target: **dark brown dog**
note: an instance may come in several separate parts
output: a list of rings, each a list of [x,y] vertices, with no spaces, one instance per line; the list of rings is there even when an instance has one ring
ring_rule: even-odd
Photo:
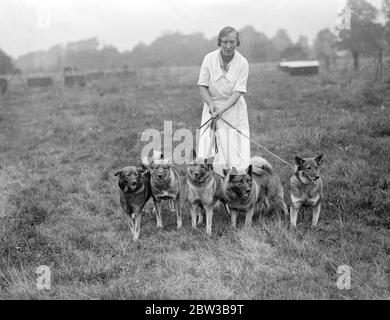
[[[296,157],[297,169],[295,173],[291,178],[290,183],[290,197],[291,197],[290,218],[291,224],[294,228],[296,225],[298,213],[301,207],[305,203],[313,207],[312,227],[316,227],[318,222],[323,194],[323,183],[320,175],[319,168],[322,163],[323,154],[315,158],[304,158]]]
[[[139,237],[142,213],[143,208],[152,195],[150,183],[150,174],[142,168],[137,168],[133,166],[128,166],[115,173],[115,176],[119,176],[118,185],[120,189],[120,203],[125,213],[130,219],[130,225],[133,236],[133,240],[137,240]]]

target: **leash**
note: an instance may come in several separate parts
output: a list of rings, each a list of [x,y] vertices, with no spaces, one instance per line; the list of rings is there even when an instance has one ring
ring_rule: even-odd
[[[210,125],[211,135],[211,142],[209,146],[208,153],[209,157],[210,156],[212,147],[214,146],[215,148],[215,153],[218,153],[218,149],[216,133],[216,119],[214,118],[212,118],[212,121]]]
[[[208,127],[209,127],[211,123],[210,122],[215,118],[211,118],[202,125],[201,126],[199,129],[199,130],[203,128],[203,127],[209,123],[210,123],[204,131],[206,131]]]
[[[248,136],[240,130],[221,117],[222,118],[218,118],[221,120],[227,125],[249,140],[251,142],[284,164],[290,167],[293,171],[297,171],[297,166],[289,163],[270,151],[268,149],[261,145],[253,139]],[[216,138],[215,134],[216,124],[217,119],[213,118],[211,118],[203,124],[200,128],[200,129],[204,127],[205,125],[209,124],[206,129],[205,129],[201,135],[202,136],[207,129],[211,126],[212,129],[214,129],[212,134],[212,138],[215,139],[215,145],[216,143]],[[213,144],[211,144],[209,148],[209,154],[211,150],[211,148]],[[218,151],[217,152],[218,149],[216,144],[216,146],[216,154]],[[308,180],[312,183],[313,183],[310,179]],[[214,123],[214,128],[213,126]]]
[[[286,165],[287,165],[292,169],[295,171],[296,171],[297,167],[284,160],[275,154],[270,151],[266,148],[258,143],[253,139],[248,136],[247,135],[224,119],[222,118],[220,118],[224,123],[230,127],[235,130],[250,141],[261,149],[268,153],[272,156],[280,161]]]
[[[207,125],[207,126],[201,134],[200,137],[206,132],[209,127],[211,130],[211,142],[208,151],[208,155],[212,154],[211,153],[211,150],[214,145],[215,149],[215,153],[218,153],[219,149],[218,148],[216,133],[216,128],[217,122],[216,124],[217,119],[215,118],[211,118],[203,124],[199,129],[201,129],[205,126]]]

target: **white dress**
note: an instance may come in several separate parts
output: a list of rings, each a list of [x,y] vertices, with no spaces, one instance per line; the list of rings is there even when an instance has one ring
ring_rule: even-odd
[[[201,67],[198,84],[199,85],[208,87],[211,96],[218,110],[224,107],[230,96],[236,91],[245,93],[249,69],[248,61],[236,50],[233,58],[228,66],[228,70],[226,73],[221,66],[222,59],[219,48],[205,56]],[[217,122],[216,138],[217,144],[217,151],[214,145],[209,155],[209,148],[211,141],[211,132],[210,127],[204,132],[207,125],[200,130],[201,137],[199,139],[198,152],[198,156],[206,158],[214,157],[214,171],[223,176],[223,169],[234,168],[244,170],[249,166],[250,152],[250,141],[235,130],[232,129],[220,119]],[[247,108],[245,100],[242,95],[236,104],[223,114],[222,118],[241,131],[249,137],[250,135]],[[201,124],[206,123],[211,117],[208,106],[205,102],[203,110]]]

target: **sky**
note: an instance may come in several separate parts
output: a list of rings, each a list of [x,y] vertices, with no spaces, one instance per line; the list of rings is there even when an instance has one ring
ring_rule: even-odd
[[[148,44],[165,32],[180,32],[185,34],[201,32],[208,38],[215,37],[222,27],[230,25],[238,29],[251,24],[257,31],[264,32],[268,37],[272,37],[280,27],[286,29],[294,42],[301,34],[307,36],[311,42],[322,28],[334,30],[338,8],[346,0],[136,0],[0,0],[0,48],[15,58],[30,51],[46,50],[55,45],[96,37],[104,45],[113,45],[121,51],[130,50],[141,41]],[[379,9],[383,0],[367,0]]]

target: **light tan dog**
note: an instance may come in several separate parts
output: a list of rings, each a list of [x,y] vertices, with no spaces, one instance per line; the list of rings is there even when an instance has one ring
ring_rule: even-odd
[[[173,168],[172,162],[168,159],[163,159],[163,155],[161,155],[161,159],[153,159],[149,165],[147,159],[143,158],[142,163],[144,167],[149,169],[151,175],[150,180],[151,191],[155,206],[157,225],[158,228],[163,228],[162,219],[162,200],[168,200],[172,208],[172,204],[177,217],[177,229],[182,228],[182,220],[180,204],[181,182],[179,174]]]
[[[297,169],[295,173],[291,178],[290,183],[290,195],[292,204],[290,208],[290,221],[292,226],[296,227],[298,212],[303,204],[308,204],[313,207],[312,227],[316,227],[318,222],[323,194],[323,183],[320,175],[319,168],[322,163],[322,159],[323,155],[322,154],[315,158],[305,158],[295,157],[297,165]]]
[[[200,158],[196,158],[196,154],[193,155],[195,159],[192,164],[188,165],[187,170],[188,202],[189,200],[191,207],[192,228],[196,228],[202,221],[202,212],[201,214],[202,207],[206,212],[206,233],[211,236],[212,228],[212,221],[214,206],[219,199],[223,204],[224,202],[222,195],[222,177],[213,171],[212,162],[213,164],[213,158],[208,159]]]

